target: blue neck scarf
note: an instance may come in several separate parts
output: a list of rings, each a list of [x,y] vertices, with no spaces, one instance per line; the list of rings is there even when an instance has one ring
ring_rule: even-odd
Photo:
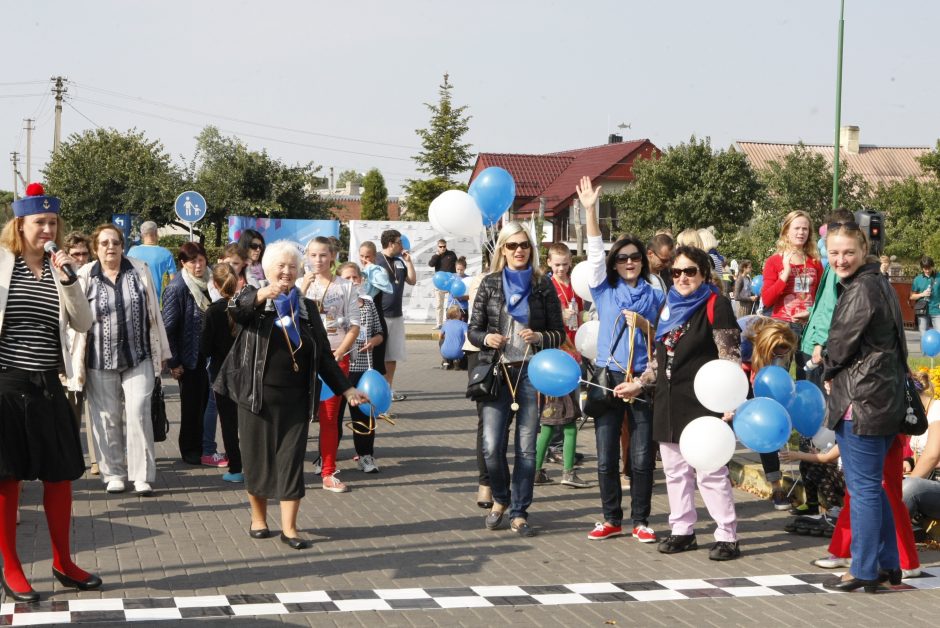
[[[291,288],[290,292],[286,295],[282,294],[274,298],[274,307],[278,318],[275,322],[276,326],[285,329],[292,348],[295,350],[299,348],[301,342],[298,325],[300,318],[300,310],[299,293],[296,288]]]
[[[661,313],[656,332],[656,340],[660,339],[671,331],[685,324],[712,295],[717,293],[717,288],[709,282],[704,282],[701,286],[688,296],[684,297],[677,291],[675,287],[671,287],[667,295],[666,304]]]
[[[631,286],[624,280],[620,279],[614,289],[614,298],[619,311],[627,310],[638,313],[647,318],[656,318],[650,316],[650,311],[655,312],[659,305],[655,297],[653,288],[646,280],[640,277],[635,286]]]
[[[512,270],[507,267],[502,270],[502,280],[503,291],[508,313],[518,322],[527,325],[529,320],[529,310],[528,297],[531,291],[532,267],[521,270]]]

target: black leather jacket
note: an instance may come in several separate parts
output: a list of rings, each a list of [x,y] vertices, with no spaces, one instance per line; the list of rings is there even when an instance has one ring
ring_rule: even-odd
[[[502,272],[495,272],[483,279],[474,299],[468,331],[468,338],[472,344],[481,348],[479,360],[484,363],[492,363],[496,350],[484,345],[484,339],[487,334],[494,333],[505,335],[510,327],[510,316],[506,308],[502,284]],[[528,298],[529,308],[529,328],[538,332],[552,331],[557,333],[544,334],[541,348],[556,348],[562,344],[566,338],[562,315],[561,304],[553,285],[547,278],[541,276],[537,283],[533,286]]]
[[[227,396],[255,414],[259,414],[263,403],[262,395],[265,364],[269,341],[276,317],[274,310],[266,308],[271,301],[255,304],[257,289],[247,286],[236,298],[232,316],[242,328],[229,352],[213,385],[215,393]],[[353,386],[335,361],[325,329],[319,316],[307,316],[308,312],[317,312],[316,304],[304,297],[300,301],[301,333],[305,341],[312,341],[313,352],[310,362],[311,366],[310,383],[316,384],[319,375],[338,395]],[[309,418],[315,418],[319,402],[320,385],[310,385]]]
[[[827,405],[827,425],[834,430],[851,403],[853,433],[859,435],[884,436],[897,433],[906,413],[905,381],[907,352],[906,345],[900,342],[899,329],[903,329],[900,308],[895,291],[879,271],[879,263],[865,264],[852,276],[842,280],[837,287],[839,295],[828,336],[824,378],[831,381],[831,390]]]

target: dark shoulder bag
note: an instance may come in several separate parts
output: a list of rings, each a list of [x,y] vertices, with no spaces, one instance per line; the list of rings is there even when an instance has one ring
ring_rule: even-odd
[[[469,374],[469,380],[466,397],[477,402],[495,401],[498,397],[502,378],[499,362],[500,354],[496,352],[492,363],[479,363]]]
[[[590,386],[588,384],[587,396],[584,406],[584,412],[587,416],[596,417],[603,415],[607,410],[619,403],[622,407],[622,402],[614,396],[612,391],[613,383],[608,366],[595,367]],[[610,348],[610,357],[614,352],[616,347],[629,326],[625,322]],[[607,364],[611,361],[609,356]]]
[[[884,280],[879,285],[886,301],[891,307],[896,330],[901,362],[905,370],[904,379],[904,392],[907,405],[905,416],[899,427],[899,432],[908,435],[923,435],[927,430],[928,426],[927,413],[912,375],[907,364],[906,340],[900,315],[900,309],[897,303],[897,297]]]
[[[153,438],[154,442],[161,442],[166,441],[170,426],[166,412],[164,394],[162,387],[162,382],[159,374],[155,379],[151,401],[151,417],[153,429]]]

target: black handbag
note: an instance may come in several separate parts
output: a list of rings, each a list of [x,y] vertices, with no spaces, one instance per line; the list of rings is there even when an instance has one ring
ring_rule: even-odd
[[[904,434],[916,436],[924,434],[928,428],[927,412],[920,398],[920,393],[910,372],[905,373],[905,393],[907,404],[906,415],[900,426],[899,431]]]
[[[588,385],[587,396],[584,406],[584,414],[595,418],[602,415],[609,409],[623,406],[622,401],[614,397],[612,390],[614,386],[608,366],[595,368],[591,379],[592,385]],[[610,349],[610,355],[612,355],[628,326],[625,322]]]
[[[166,441],[170,426],[166,412],[164,395],[161,378],[157,376],[154,384],[151,401],[151,417],[153,429],[153,438],[154,442],[161,442]]]
[[[492,363],[482,363],[473,368],[469,375],[469,381],[466,394],[467,398],[477,402],[495,401],[498,396],[502,382],[501,371],[499,363],[499,354],[496,354]]]

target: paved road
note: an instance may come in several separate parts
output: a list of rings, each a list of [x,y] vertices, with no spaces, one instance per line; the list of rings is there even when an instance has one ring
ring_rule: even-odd
[[[244,491],[221,481],[222,470],[186,466],[177,460],[170,442],[158,445],[157,496],[107,495],[99,479],[88,476],[76,482],[74,546],[78,564],[101,575],[107,586],[100,592],[74,593],[52,584],[49,542],[41,509],[41,485],[26,484],[18,549],[35,588],[44,595],[40,612],[26,615],[19,606],[13,620],[103,621],[124,618],[185,617],[217,613],[260,613],[227,620],[254,626],[285,622],[303,625],[492,625],[503,622],[572,625],[777,625],[810,622],[814,625],[887,625],[935,622],[940,613],[940,590],[926,590],[877,595],[780,594],[817,589],[790,579],[760,578],[773,575],[823,573],[808,564],[825,551],[819,539],[792,536],[781,531],[786,518],[746,492],[736,491],[744,558],[727,563],[708,561],[706,549],[670,557],[626,537],[590,543],[585,536],[600,517],[597,489],[571,490],[556,485],[538,488],[529,519],[540,535],[522,540],[507,530],[485,531],[482,511],[475,506],[474,409],[464,398],[465,372],[441,372],[434,341],[409,341],[410,361],[399,367],[397,389],[410,397],[393,408],[400,416],[396,427],[380,424],[375,452],[381,473],[367,476],[356,470],[348,433],[340,448],[342,477],[353,489],[342,496],[312,488],[301,506],[299,528],[317,541],[313,549],[297,553],[273,539],[258,541],[247,537],[249,518]],[[477,596],[500,607],[423,610],[371,610],[326,614],[306,610],[421,606],[426,602],[380,601],[394,596],[436,598],[428,606],[446,605]],[[668,508],[661,470],[657,472],[651,526],[665,533]],[[581,431],[579,449],[588,455],[582,475],[591,479],[596,468],[591,424]],[[175,387],[168,385],[173,439],[178,433]],[[711,543],[710,527],[704,520],[698,528],[700,545]],[[607,583],[607,587],[532,588],[542,585],[573,585],[579,583]],[[938,552],[922,552],[924,565],[940,565]],[[14,606],[3,604],[0,624],[9,618]],[[922,587],[940,586],[940,577],[917,583]],[[537,593],[543,605],[520,605]],[[278,511],[273,506],[269,523],[277,529]],[[478,588],[519,585],[523,590]],[[561,470],[550,464],[549,471],[557,478]],[[733,596],[687,599],[701,595],[729,595]],[[200,600],[193,596],[228,596]],[[749,577],[757,580],[715,580]]]

